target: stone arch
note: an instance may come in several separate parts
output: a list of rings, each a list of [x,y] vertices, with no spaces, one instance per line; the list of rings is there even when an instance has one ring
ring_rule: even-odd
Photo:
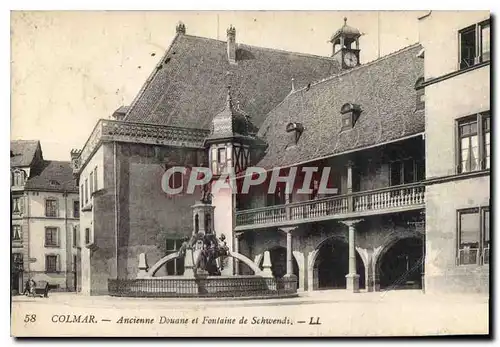
[[[165,264],[169,261],[170,261],[179,257],[179,252],[174,252],[176,253],[172,253],[162,258],[151,267],[148,271],[148,276],[154,277],[154,276],[159,269]]]
[[[259,275],[261,272],[261,270],[257,264],[252,261],[247,257],[242,254],[234,252],[229,252],[228,256],[232,257],[239,260],[240,261],[245,264],[253,271],[255,275]]]
[[[313,251],[309,252],[307,265],[308,279],[308,290],[314,290],[318,289],[319,283],[319,274],[316,270],[316,265],[321,248],[330,242],[335,241],[348,246],[348,238],[343,235],[331,235],[322,239],[317,245]],[[363,267],[363,271],[359,270],[357,275],[360,275],[360,284],[365,282],[365,274],[366,260],[359,248],[356,248],[357,258],[357,268]]]
[[[393,232],[386,236],[379,247],[374,250],[372,261],[373,263],[373,268],[376,286],[379,288],[381,283],[381,268],[382,262],[390,250],[400,242],[411,239],[416,239],[423,243],[425,242],[423,235],[419,232],[407,230],[404,231],[398,230],[398,232]],[[422,247],[422,257],[423,255],[423,244]]]

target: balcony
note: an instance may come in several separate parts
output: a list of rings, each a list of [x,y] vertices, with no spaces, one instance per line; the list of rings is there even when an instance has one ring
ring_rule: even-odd
[[[409,210],[420,209],[424,207],[425,188],[422,183],[415,183],[374,190],[334,196],[313,200],[246,210],[236,212],[236,231],[264,227],[270,227],[290,225],[334,219],[339,219],[397,212]]]

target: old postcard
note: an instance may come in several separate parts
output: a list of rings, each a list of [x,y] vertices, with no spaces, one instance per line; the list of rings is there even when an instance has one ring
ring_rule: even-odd
[[[420,336],[489,334],[490,238],[490,11],[177,12],[157,11],[11,12],[12,129],[10,146],[11,184],[11,334],[16,337],[167,336]]]

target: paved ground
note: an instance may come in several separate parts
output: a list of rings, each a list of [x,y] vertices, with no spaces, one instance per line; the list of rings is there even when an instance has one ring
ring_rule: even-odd
[[[411,290],[352,294],[342,290],[307,293],[302,293],[299,298],[259,300],[204,300],[154,299],[103,297],[91,297],[70,293],[54,293],[47,299],[39,298],[13,297],[12,327],[14,335],[123,336],[283,336],[289,335],[298,336],[394,336],[460,334],[487,334],[489,321],[488,310],[488,297],[477,295],[431,295]],[[95,323],[64,323],[59,320],[74,320],[73,315],[79,316],[82,321],[86,315],[95,315]],[[35,323],[25,316],[36,315]],[[124,324],[126,318],[130,319],[130,324]]]

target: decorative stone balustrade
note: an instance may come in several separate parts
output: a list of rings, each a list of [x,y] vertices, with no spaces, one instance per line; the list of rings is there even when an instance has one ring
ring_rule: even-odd
[[[288,223],[298,223],[340,217],[350,214],[355,215],[386,212],[422,208],[424,204],[425,188],[422,183],[415,183],[362,192],[356,192],[351,194],[341,195],[307,201],[286,204],[239,211],[236,212],[236,225],[237,229],[243,229],[248,226],[274,226],[285,225]],[[289,216],[286,215],[288,210]]]

